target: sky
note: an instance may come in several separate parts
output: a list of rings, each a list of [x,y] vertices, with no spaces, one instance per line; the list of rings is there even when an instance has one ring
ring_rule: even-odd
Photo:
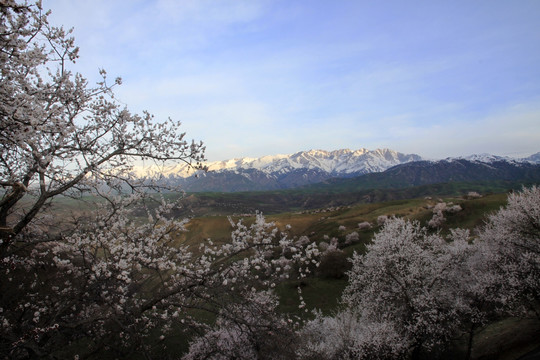
[[[98,70],[104,68],[111,78],[122,77],[124,83],[116,89],[117,98],[133,112],[149,111],[159,121],[168,117],[182,122],[181,130],[189,139],[202,140],[206,146],[206,156],[209,161],[292,153],[305,150],[369,149],[386,148],[434,159],[483,153],[521,158],[540,151],[540,0],[375,1],[361,0],[64,0],[43,0],[44,8],[53,10],[50,19],[53,24],[73,28],[80,57],[72,68],[93,82],[99,81]]]

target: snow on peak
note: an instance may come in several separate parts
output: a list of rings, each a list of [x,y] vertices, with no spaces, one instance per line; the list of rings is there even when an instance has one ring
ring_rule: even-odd
[[[534,154],[526,158],[522,158],[520,159],[507,156],[502,156],[494,155],[486,153],[482,153],[480,154],[474,154],[466,156],[453,157],[449,157],[443,160],[445,161],[464,160],[475,162],[490,163],[503,161],[508,162],[518,162],[516,163],[525,162],[529,162],[536,163],[539,157],[538,154]]]
[[[379,172],[396,165],[407,162],[421,160],[418,155],[407,155],[388,149],[382,149],[370,150],[362,148],[357,150],[343,149],[333,151],[317,150],[301,151],[293,154],[283,155],[270,155],[257,158],[246,157],[206,163],[209,171],[218,172],[230,171],[239,172],[250,169],[258,170],[268,174],[282,174],[299,169],[324,171],[331,174],[340,175],[359,173]],[[158,168],[134,169],[137,174],[160,174],[167,176],[189,177],[195,173],[186,163],[174,166]]]
[[[540,164],[540,152],[538,152],[536,153],[531,155],[525,158],[520,159],[520,161],[525,162],[536,164]]]
[[[257,158],[246,157],[206,163],[208,170],[217,173],[229,171],[244,174],[246,170],[257,170],[269,175],[285,174],[297,170],[306,170],[323,171],[335,176],[346,176],[350,174],[362,174],[376,172],[381,172],[393,166],[413,161],[423,160],[420,156],[412,154],[404,154],[387,148],[371,150],[361,148],[356,150],[342,149],[331,151],[314,149],[290,154],[269,155]],[[184,163],[168,166],[133,167],[133,173],[138,176],[160,176],[189,177],[197,173],[188,165]],[[448,158],[441,161],[467,160],[476,162],[491,163],[500,161],[540,163],[540,152],[523,159],[516,159],[483,153],[460,157]]]
[[[484,153],[480,154],[475,154],[464,157],[462,157],[463,159],[471,161],[476,161],[480,162],[491,163],[497,161],[508,161],[513,160],[507,157],[503,157]]]
[[[502,156],[494,155],[486,153],[474,154],[465,156],[453,157],[449,157],[442,160],[429,160],[433,162],[441,161],[445,161],[449,162],[459,160],[465,160],[473,162],[479,162],[489,164],[496,162],[501,162],[501,161],[513,163],[525,163],[540,164],[540,151],[539,153],[533,154],[527,157],[523,158],[516,158],[508,156]]]

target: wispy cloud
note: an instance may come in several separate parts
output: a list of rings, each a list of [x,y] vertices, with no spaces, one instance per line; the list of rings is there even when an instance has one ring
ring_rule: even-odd
[[[539,145],[540,101],[527,104],[520,104],[496,111],[481,118],[467,118],[446,123],[438,123],[431,126],[427,124],[402,127],[411,134],[404,134],[393,139],[393,143],[404,150],[418,153],[437,158],[464,155],[476,153],[489,153],[497,155],[517,157],[527,156],[540,150]]]
[[[158,119],[169,116],[183,121],[188,135],[205,140],[211,160],[297,151],[312,148],[332,149],[336,148],[387,147],[432,157],[467,154],[473,152],[515,153],[539,151],[540,136],[538,104],[540,97],[540,25],[535,16],[540,10],[538,2],[525,0],[518,5],[502,2],[422,2],[414,6],[398,1],[382,4],[363,2],[330,3],[316,0],[308,3],[284,1],[228,0],[91,1],[44,0],[44,6],[53,8],[53,20],[76,28],[75,34],[81,47],[81,58],[75,68],[91,78],[104,66],[112,76],[122,75],[125,84],[118,89],[119,98],[135,111],[150,110]]]

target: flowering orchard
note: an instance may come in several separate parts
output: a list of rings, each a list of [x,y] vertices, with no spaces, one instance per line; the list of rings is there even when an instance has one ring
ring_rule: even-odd
[[[296,245],[259,214],[252,226],[236,224],[229,243],[218,246],[209,241],[194,249],[175,243],[175,234],[184,230],[185,221],[173,218],[170,214],[177,204],[166,203],[159,195],[160,187],[154,179],[140,179],[129,174],[134,159],[158,162],[182,161],[203,169],[204,149],[203,143],[187,142],[183,133],[179,133],[180,123],[171,120],[157,121],[150,114],[134,115],[114,99],[113,87],[122,83],[119,78],[109,85],[105,70],[99,71],[104,79],[92,87],[82,75],[70,72],[69,66],[77,57],[78,50],[69,31],[51,25],[40,5],[8,0],[1,3],[0,50],[0,184],[3,189],[0,202],[0,353],[6,358],[94,356],[104,351],[116,357],[130,357],[135,353],[149,357],[162,352],[169,333],[212,331],[200,314],[204,312],[221,319],[219,324],[234,322],[243,333],[259,337],[270,331],[277,335],[285,330],[284,322],[275,313],[275,300],[268,293],[280,279],[304,275],[314,264],[318,249],[312,244]],[[82,212],[63,219],[55,218],[48,209],[58,197],[80,199],[99,199]],[[269,319],[264,327],[250,325],[261,313]],[[146,221],[140,221],[132,213],[146,211]]]
[[[452,339],[464,338],[467,346],[464,358],[471,359],[476,331],[491,321],[506,316],[535,317],[539,319],[540,269],[540,187],[534,186],[508,196],[508,205],[489,217],[484,227],[473,238],[468,230],[453,229],[447,239],[429,231],[417,222],[396,218],[388,218],[363,255],[355,255],[352,260],[353,267],[349,274],[349,282],[342,297],[343,309],[333,316],[324,316],[319,313],[303,327],[297,355],[303,359],[331,358],[336,359],[394,359],[435,357],[446,348]]]

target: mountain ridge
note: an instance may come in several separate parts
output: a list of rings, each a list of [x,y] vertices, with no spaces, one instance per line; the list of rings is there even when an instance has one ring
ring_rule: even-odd
[[[391,183],[398,187],[407,186],[407,182],[415,184],[451,181],[476,181],[486,177],[490,179],[513,177],[509,174],[520,173],[521,164],[540,164],[540,153],[518,159],[487,154],[480,154],[437,160],[427,160],[415,154],[405,154],[388,148],[371,150],[361,148],[356,150],[344,149],[331,151],[319,150],[300,151],[293,154],[268,155],[258,158],[247,157],[206,163],[208,171],[189,172],[187,164],[167,168],[153,169],[154,175],[171,185],[178,186],[189,192],[231,192],[280,190],[308,186],[336,179],[349,179],[368,175],[364,181],[371,182],[373,186],[380,186],[376,182]],[[402,175],[390,179],[395,171],[403,171]],[[384,175],[376,175],[390,171]]]
[[[433,184],[467,182],[471,183],[499,181],[530,183],[540,183],[540,162],[498,160],[490,162],[458,158],[434,161],[425,160],[398,165],[388,169],[384,172],[367,174],[362,176],[348,179],[340,178],[329,179],[323,182],[304,187],[321,190],[344,191],[353,191],[371,189],[394,189]]]
[[[154,176],[159,176],[170,184],[178,185],[186,191],[194,192],[207,191],[231,192],[244,191],[256,191],[288,189],[320,182],[335,177],[352,177],[370,173],[383,171],[393,166],[422,159],[419,155],[402,153],[389,149],[380,149],[370,150],[362,148],[357,150],[343,149],[331,151],[319,150],[302,151],[287,155],[270,155],[258,158],[242,158],[206,163],[207,171],[190,172],[188,165],[184,164],[168,168],[154,169]]]
[[[365,173],[382,171],[392,166],[409,161],[417,161],[422,159],[419,155],[402,153],[386,148],[371,150],[361,148],[356,150],[344,149],[330,151],[322,150],[315,150],[301,151],[291,154],[266,155],[258,158],[245,157],[205,163],[208,172],[238,171],[254,169],[270,174],[281,173],[298,169],[319,169],[329,173],[338,174]],[[186,164],[180,164],[173,166],[156,168],[152,167],[134,167],[135,175],[140,176],[156,174],[186,178],[203,172],[195,172]]]

